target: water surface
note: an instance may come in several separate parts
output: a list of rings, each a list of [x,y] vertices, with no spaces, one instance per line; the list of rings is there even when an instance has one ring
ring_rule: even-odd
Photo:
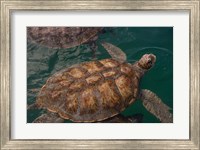
[[[111,57],[104,48],[99,44],[103,41],[111,43],[121,48],[127,55],[127,60],[129,63],[133,63],[140,58],[143,54],[148,53],[152,53],[156,55],[157,61],[154,67],[150,71],[146,73],[141,82],[141,88],[150,90],[157,94],[162,100],[165,103],[170,107],[173,108],[173,27],[117,27],[113,28],[109,27],[110,28],[105,28],[103,32],[98,34],[98,38],[96,41],[97,48],[95,52],[95,57],[93,52],[91,49],[91,43],[84,44],[72,48],[64,49],[53,49],[37,44],[29,42],[27,44],[27,103],[31,104],[35,102],[39,89],[43,86],[48,78],[56,72],[62,69],[78,63],[99,59],[109,58]],[[160,121],[151,114],[143,107],[143,106],[140,100],[137,101],[122,112],[123,115],[128,116],[138,113],[144,114],[143,123],[156,123]],[[28,110],[27,113],[27,122],[31,122],[40,115],[45,112],[42,110]],[[66,120],[65,122],[71,122]]]

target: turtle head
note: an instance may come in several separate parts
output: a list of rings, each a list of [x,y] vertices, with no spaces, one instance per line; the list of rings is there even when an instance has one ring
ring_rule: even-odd
[[[153,67],[156,61],[156,56],[152,54],[144,54],[141,58],[138,63],[139,67],[141,67],[143,69],[148,70]]]

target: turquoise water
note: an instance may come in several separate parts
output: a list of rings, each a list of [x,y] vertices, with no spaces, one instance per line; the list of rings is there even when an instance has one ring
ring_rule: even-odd
[[[149,89],[158,95],[162,100],[165,103],[170,107],[173,108],[173,27],[117,27],[113,28],[109,27],[104,29],[105,32],[99,33],[97,41],[95,43],[98,47],[94,53],[91,49],[91,44],[83,44],[79,46],[73,48],[65,49],[51,49],[41,45],[33,43],[27,43],[27,101],[28,105],[34,103],[36,99],[38,93],[40,89],[45,83],[48,78],[56,72],[66,67],[79,63],[96,59],[110,58],[110,56],[105,49],[101,46],[101,42],[103,41],[111,43],[117,46],[123,50],[127,55],[127,60],[129,63],[133,63],[140,58],[143,54],[148,53],[152,53],[156,55],[157,61],[154,67],[150,71],[146,73],[141,82],[141,88]],[[144,114],[143,123],[156,123],[160,121],[156,118],[145,109],[139,100],[133,104],[126,109],[121,113],[125,116],[129,116],[138,113]],[[45,111],[43,110],[27,110],[27,122],[31,122]]]

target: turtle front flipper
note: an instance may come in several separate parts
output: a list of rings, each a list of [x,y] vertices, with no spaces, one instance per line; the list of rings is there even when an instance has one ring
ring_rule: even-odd
[[[161,100],[156,94],[149,90],[145,89],[141,90],[140,96],[139,98],[141,99],[144,106],[148,111],[154,115],[163,123],[172,123],[173,121],[173,115],[169,112],[170,108],[165,104],[161,101]]]
[[[44,114],[43,114],[34,120],[33,123],[63,123],[64,121],[64,119],[60,118],[60,116],[56,113],[48,112]]]
[[[120,48],[113,45],[109,43],[103,42],[101,44],[107,51],[111,56],[113,58],[121,62],[125,62],[126,60],[126,55]]]

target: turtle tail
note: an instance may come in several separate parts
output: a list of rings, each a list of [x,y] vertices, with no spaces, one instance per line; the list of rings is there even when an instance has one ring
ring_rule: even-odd
[[[143,114],[137,113],[139,114],[135,114],[129,117],[128,116],[128,120],[129,120],[133,123],[142,123],[143,121],[143,116],[144,118]]]

